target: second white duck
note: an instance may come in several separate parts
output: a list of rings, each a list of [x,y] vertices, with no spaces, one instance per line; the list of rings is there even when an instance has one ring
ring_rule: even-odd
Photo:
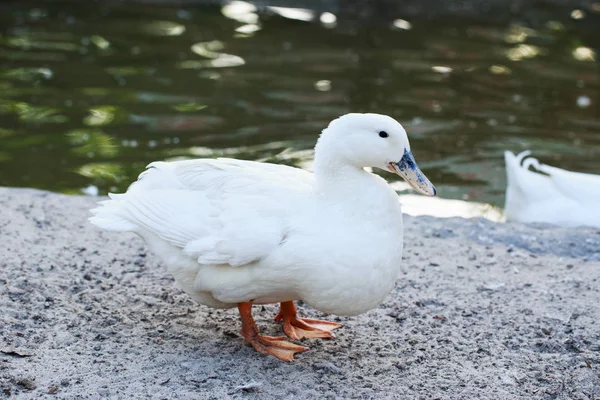
[[[505,151],[505,158],[507,181],[505,208],[505,215],[508,220],[524,222],[542,222],[565,226],[575,226],[584,225],[600,227],[600,175],[573,172],[540,163],[536,158],[528,157],[531,153],[527,150],[516,155],[509,151]]]

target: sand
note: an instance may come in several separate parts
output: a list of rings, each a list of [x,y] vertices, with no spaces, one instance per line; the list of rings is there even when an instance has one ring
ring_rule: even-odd
[[[257,353],[238,335],[240,324],[235,310],[216,311],[190,302],[139,238],[133,235],[101,232],[87,222],[87,211],[97,199],[59,195],[36,190],[0,188],[0,398],[31,399],[103,399],[108,398],[213,399],[600,399],[600,230],[591,228],[564,229],[545,225],[501,224],[479,219],[406,217],[404,271],[383,305],[361,316],[349,318],[328,317],[303,305],[298,308],[304,316],[324,318],[344,323],[335,340],[305,340],[311,349],[289,364]],[[281,327],[272,320],[276,306],[255,307],[255,320],[266,334],[278,335]]]

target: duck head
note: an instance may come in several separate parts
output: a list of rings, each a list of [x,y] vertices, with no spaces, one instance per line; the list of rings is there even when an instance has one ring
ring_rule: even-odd
[[[321,145],[326,144],[331,157],[340,158],[343,162],[359,168],[372,167],[383,169],[399,175],[412,187],[421,194],[428,196],[436,196],[436,189],[419,168],[412,153],[406,132],[402,125],[389,116],[369,113],[365,114],[351,113],[340,117],[332,121],[322,134],[317,145],[317,156]]]

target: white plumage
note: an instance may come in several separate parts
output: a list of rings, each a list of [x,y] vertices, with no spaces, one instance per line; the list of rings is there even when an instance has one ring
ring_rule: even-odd
[[[152,163],[125,194],[113,195],[93,211],[91,222],[105,230],[136,233],[144,239],[155,253],[160,256],[183,290],[199,303],[213,307],[228,308],[245,302],[262,303],[286,302],[301,299],[321,311],[342,315],[354,315],[376,307],[392,288],[401,265],[403,238],[401,209],[396,194],[382,178],[365,171],[363,167],[377,167],[399,172],[419,190],[431,195],[435,190],[414,163],[404,129],[393,118],[375,114],[349,114],[332,122],[322,135],[316,147],[315,174],[285,166],[229,159],[206,159]],[[412,160],[398,167],[398,160]]]
[[[537,159],[531,157],[526,158],[531,154],[528,150],[515,155],[509,151],[505,151],[505,158],[507,177],[505,212],[507,220],[526,222],[542,222],[565,226],[573,226],[586,225],[600,227],[600,175],[595,175],[568,171],[540,163]],[[529,170],[532,166],[536,170]]]

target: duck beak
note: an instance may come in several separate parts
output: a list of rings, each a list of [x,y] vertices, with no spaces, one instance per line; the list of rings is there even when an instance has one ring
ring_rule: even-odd
[[[436,196],[436,189],[426,176],[423,173],[417,165],[413,155],[410,151],[405,150],[405,153],[399,162],[390,162],[388,167],[390,171],[395,173],[400,176],[412,187],[421,194],[428,196]]]

